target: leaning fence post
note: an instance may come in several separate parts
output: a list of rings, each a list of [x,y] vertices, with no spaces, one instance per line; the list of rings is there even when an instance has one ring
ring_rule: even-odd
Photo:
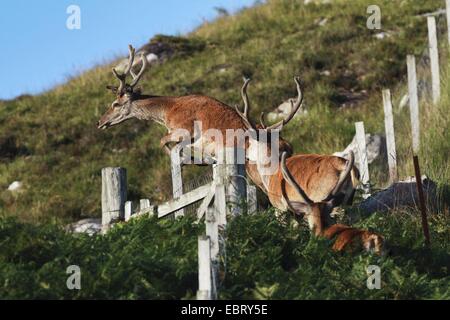
[[[356,136],[356,140],[358,149],[359,161],[359,166],[361,178],[363,193],[363,198],[366,198],[370,196],[370,188],[369,171],[367,154],[366,145],[366,140],[364,126],[364,122],[355,122]]]
[[[171,170],[172,182],[173,194],[173,198],[179,198],[183,193],[181,161],[181,149],[177,144],[171,151]],[[176,218],[184,215],[184,209],[180,209],[174,213],[175,217]]]
[[[246,198],[246,190],[245,167],[245,152],[243,148],[239,148],[235,146],[225,148],[226,170],[227,180],[227,192],[228,198],[230,205],[230,212],[233,216],[238,215],[242,213],[242,209],[240,205],[242,200]]]
[[[440,97],[440,79],[439,62],[438,45],[437,41],[436,24],[436,20],[434,16],[430,16],[427,18],[428,30],[429,50],[431,69],[432,91],[433,104],[435,104],[439,101]]]
[[[382,91],[384,111],[384,116],[386,139],[387,150],[389,173],[389,180],[391,184],[398,180],[397,165],[397,160],[396,149],[394,128],[392,108],[391,94],[389,88]]]
[[[110,224],[120,219],[124,219],[124,207],[127,195],[127,177],[125,168],[115,167],[102,168],[102,197],[101,201],[102,207],[102,229],[104,233],[109,229]]]
[[[417,89],[416,66],[415,59],[414,55],[408,55],[407,58],[408,84],[409,103],[410,109],[411,126],[412,134],[412,142],[413,150],[415,154],[418,152],[420,144],[420,136],[419,113],[419,105]]]
[[[197,300],[211,300],[212,296],[211,266],[210,241],[209,236],[198,236],[198,264],[199,268],[198,270],[199,288],[197,292]]]

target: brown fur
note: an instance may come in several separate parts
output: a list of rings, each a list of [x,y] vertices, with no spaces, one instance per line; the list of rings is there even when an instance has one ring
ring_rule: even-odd
[[[345,250],[352,251],[364,249],[364,250],[369,251],[373,250],[376,254],[382,254],[384,245],[384,238],[377,233],[366,230],[359,229],[340,224],[335,224],[330,227],[324,231],[323,236],[329,239],[335,238],[334,243],[332,247],[334,251],[343,251]]]

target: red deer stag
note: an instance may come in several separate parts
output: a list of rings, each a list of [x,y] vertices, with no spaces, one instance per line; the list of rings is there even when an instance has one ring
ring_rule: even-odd
[[[190,144],[194,149],[199,146],[198,150],[202,150],[203,155],[214,157],[217,143],[212,135],[203,134],[210,129],[219,130],[225,138],[226,129],[247,130],[244,121],[233,108],[211,97],[200,95],[174,96],[158,96],[142,94],[140,89],[135,88],[146,68],[147,62],[145,56],[141,55],[142,66],[138,74],[134,74],[133,67],[135,49],[129,44],[129,60],[125,71],[121,75],[113,68],[113,73],[119,81],[119,86],[106,86],[116,94],[116,98],[97,124],[99,129],[106,129],[133,118],[141,120],[152,120],[165,126],[168,130],[168,134],[161,139],[160,144],[166,152],[171,153],[169,146],[180,143],[185,137],[180,137],[180,129],[189,134]],[[292,153],[292,147],[285,141],[281,139],[280,144],[281,149]],[[201,122],[201,130],[200,134],[194,130],[194,122]],[[126,78],[130,74],[133,79],[130,84],[126,84]]]
[[[283,211],[289,210],[298,215],[305,217],[310,228],[316,236],[324,236],[330,239],[336,237],[333,250],[340,251],[354,244],[360,243],[367,250],[373,250],[377,253],[381,253],[384,240],[379,234],[342,225],[331,225],[331,218],[330,214],[333,208],[345,201],[351,201],[358,181],[359,174],[354,165],[354,156],[351,152],[349,160],[334,156],[310,154],[298,154],[287,159],[289,153],[283,152],[277,170],[270,174],[263,174],[259,169],[265,166],[255,154],[255,150],[249,150],[249,158],[254,157],[250,170],[253,176],[257,176],[267,194],[270,201],[273,206]],[[241,93],[246,112],[241,113],[236,105],[236,109],[243,119],[248,129],[256,131],[258,127],[254,125],[248,117],[248,97],[246,91],[249,80],[246,80]],[[295,81],[297,85],[298,97],[292,108],[297,110],[302,101],[302,92],[299,78],[295,77]],[[260,126],[266,130],[279,130],[291,117],[287,117],[269,128],[263,122]],[[259,148],[266,148],[269,155],[271,151],[267,143],[256,140],[251,142],[249,149],[256,145]]]
[[[359,182],[359,173],[357,169],[353,164],[353,160],[347,161],[347,160],[336,156],[312,154],[296,154],[287,160],[288,167],[301,187],[312,201],[317,202],[325,201],[333,195],[335,204],[351,202],[356,187]],[[265,166],[256,155],[259,148],[267,149],[266,154],[270,155],[272,151],[269,143],[259,141],[257,138],[250,141],[248,153],[249,163],[247,170],[253,181],[261,181],[258,185],[262,190],[266,192],[272,205],[281,210],[285,211],[289,209],[286,202],[282,198],[281,187],[282,173],[278,170],[275,174],[263,175],[261,169]],[[296,81],[298,95],[296,103],[290,101],[293,105],[291,109],[296,111],[290,114],[284,119],[271,126],[265,126],[264,122],[259,126],[254,125],[248,116],[249,110],[249,101],[246,89],[249,81],[247,78],[241,91],[241,95],[244,102],[244,112],[240,111],[238,106],[236,106],[236,112],[240,115],[249,131],[265,130],[269,135],[272,130],[279,130],[291,119],[302,103],[303,97],[300,80],[297,76],[294,80]],[[273,181],[273,176],[279,176]],[[253,135],[257,137],[260,135]]]

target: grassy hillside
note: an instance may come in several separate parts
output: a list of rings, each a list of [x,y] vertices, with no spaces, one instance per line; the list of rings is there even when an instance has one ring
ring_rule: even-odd
[[[349,143],[354,133],[353,122],[357,120],[365,121],[368,132],[383,132],[380,88],[395,87],[405,74],[405,57],[407,53],[420,54],[426,43],[426,18],[416,16],[444,6],[444,1],[378,1],[382,11],[382,29],[391,36],[380,40],[373,36],[380,31],[366,29],[366,8],[371,2],[367,0],[341,1],[318,5],[314,4],[304,5],[297,1],[278,1],[272,0],[202,26],[187,36],[187,42],[193,42],[192,50],[180,53],[163,64],[153,67],[145,74],[142,84],[145,92],[161,95],[177,95],[192,93],[203,93],[217,98],[229,104],[238,104],[242,75],[251,76],[254,80],[250,89],[251,98],[254,103],[254,115],[270,110],[285,99],[296,94],[292,76],[299,74],[306,85],[305,102],[310,111],[308,116],[285,127],[284,136],[294,144],[297,152],[311,152],[330,153],[340,150]],[[95,123],[114,98],[104,87],[115,81],[108,65],[92,69],[41,95],[0,102],[0,145],[2,152],[0,163],[0,211],[2,215],[15,216],[28,221],[42,221],[53,219],[66,221],[89,216],[100,216],[100,169],[107,166],[122,166],[128,169],[130,199],[148,197],[157,203],[170,196],[170,174],[168,157],[159,149],[159,141],[165,130],[156,124],[134,120],[106,131],[96,130]],[[412,174],[409,163],[409,140],[407,130],[399,129],[400,167],[403,176]],[[427,166],[424,172],[431,175],[439,173],[448,157],[443,155],[426,161],[438,169],[431,172]],[[381,185],[386,177],[384,165],[374,165],[372,172],[375,184]],[[24,182],[23,192],[11,193],[5,189],[14,179]],[[434,133],[424,130],[432,141],[447,133],[436,127]],[[397,114],[396,125],[405,127],[407,112]],[[191,168],[186,174],[188,178],[203,169]],[[448,172],[435,178],[449,178]]]

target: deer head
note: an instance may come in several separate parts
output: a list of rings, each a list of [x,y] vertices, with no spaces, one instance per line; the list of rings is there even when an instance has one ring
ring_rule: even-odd
[[[143,74],[147,66],[147,60],[143,52],[141,55],[142,67],[138,74],[135,74],[133,70],[133,65],[135,54],[135,49],[129,44],[129,57],[128,64],[125,70],[122,74],[118,73],[114,67],[112,70],[114,75],[119,81],[119,86],[112,86],[108,85],[107,88],[116,94],[116,98],[106,112],[100,119],[97,124],[99,129],[104,129],[118,124],[133,117],[132,109],[133,103],[140,95],[140,89],[135,89],[136,86]],[[126,84],[126,78],[129,73],[133,79],[130,84]]]
[[[241,89],[241,95],[244,105],[243,111],[240,111],[238,104],[234,107],[242,120],[248,131],[253,132],[249,144],[248,158],[252,161],[257,161],[259,151],[257,151],[259,144],[263,139],[260,139],[263,132],[266,139],[263,143],[265,147],[268,141],[271,141],[271,135],[273,131],[280,131],[294,116],[301,106],[303,101],[303,95],[299,77],[295,77],[294,80],[297,86],[298,97],[295,102],[291,99],[291,111],[287,117],[276,123],[270,126],[266,126],[264,119],[264,113],[262,113],[260,118],[261,122],[257,126],[249,116],[250,108],[250,103],[247,92],[247,89],[250,79],[244,79],[244,83]],[[290,156],[292,153],[292,146],[284,139],[281,138],[278,140],[279,144],[279,152],[287,151]],[[269,147],[268,151],[271,153]]]

